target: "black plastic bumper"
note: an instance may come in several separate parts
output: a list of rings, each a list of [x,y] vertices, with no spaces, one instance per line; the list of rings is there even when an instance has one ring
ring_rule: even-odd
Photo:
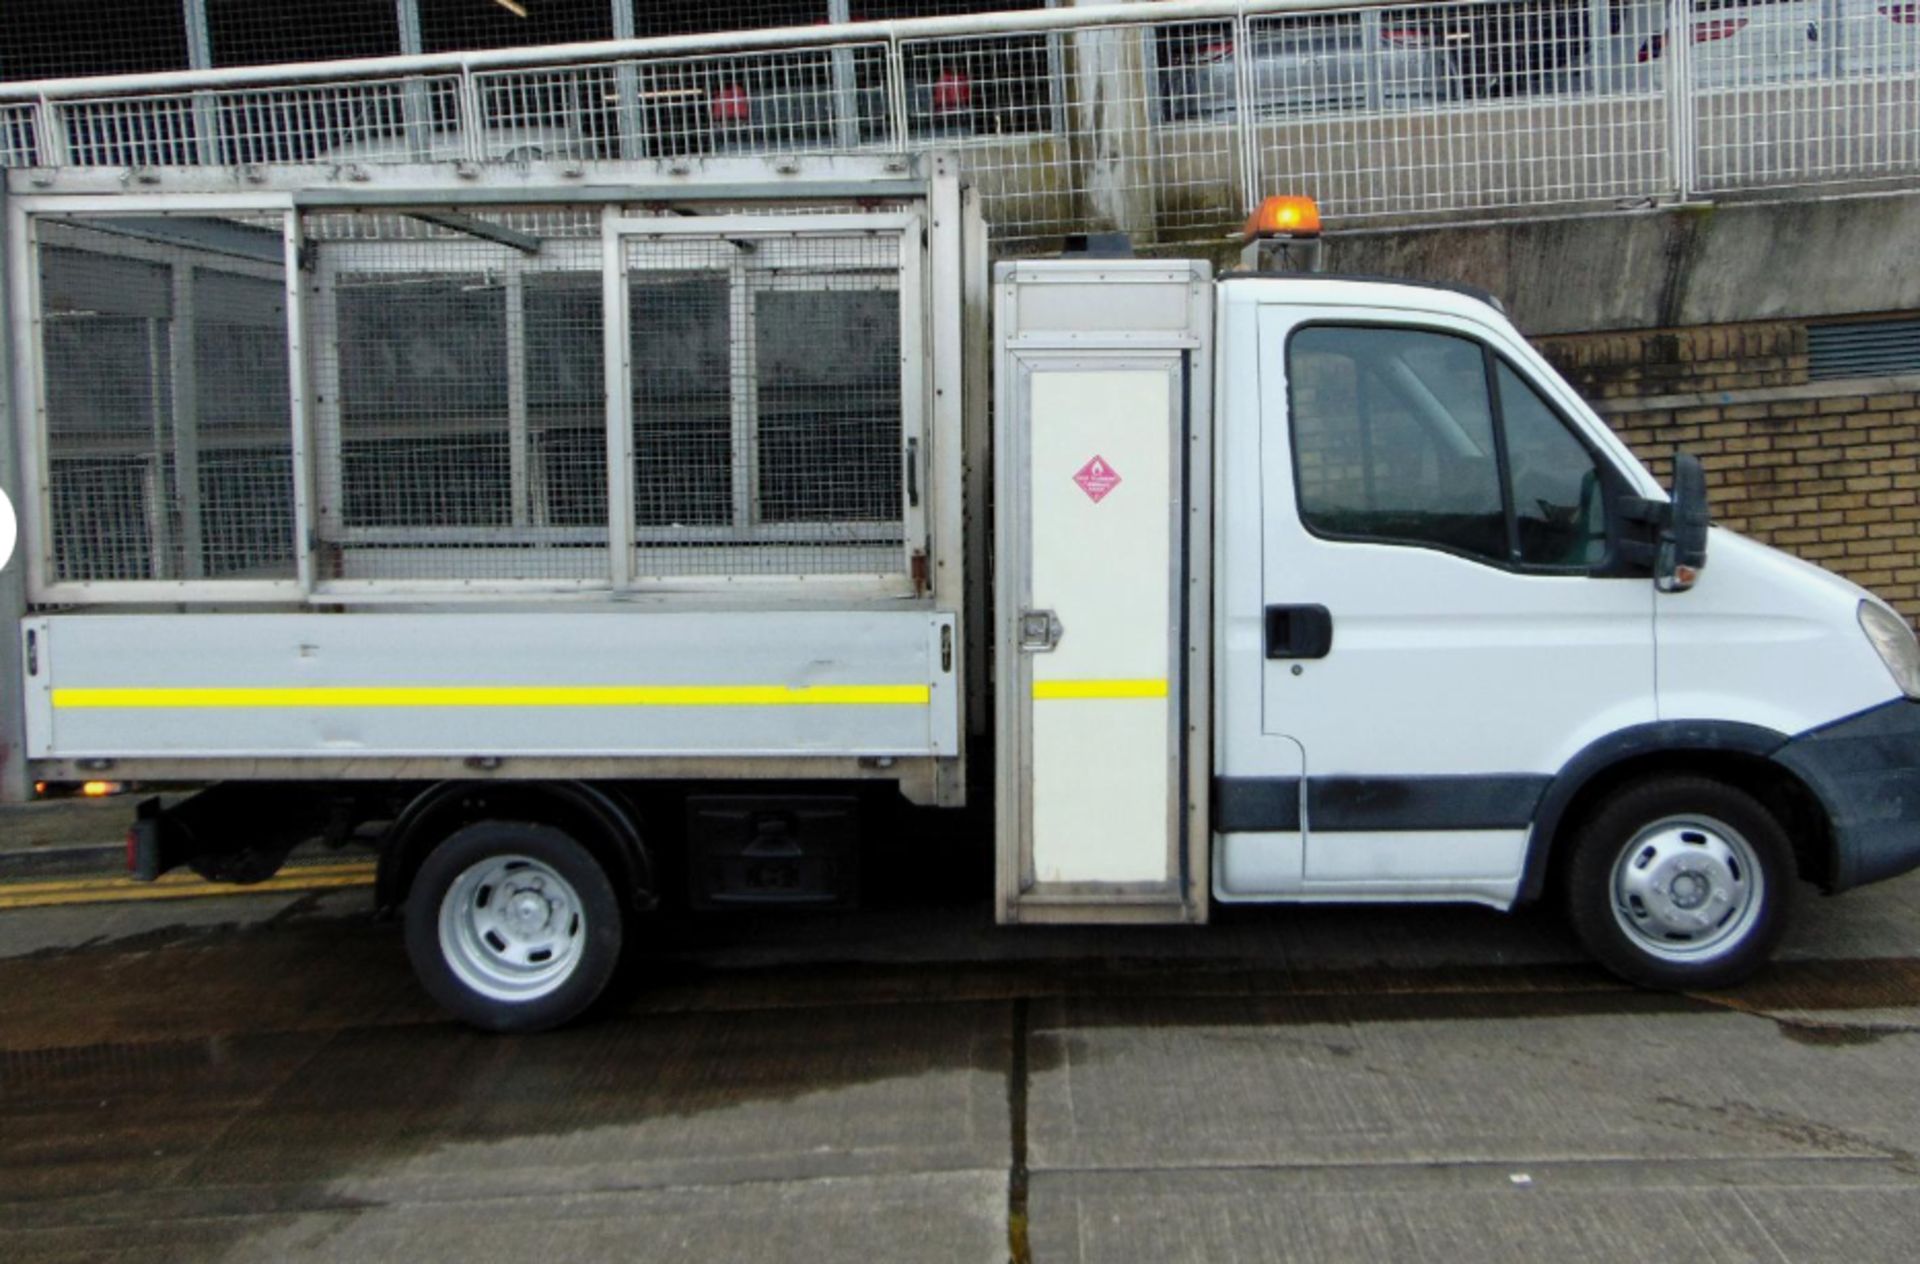
[[[1830,886],[1834,892],[1888,878],[1920,867],[1920,703],[1899,699],[1794,738],[1773,755],[1773,759],[1799,775],[1820,800],[1827,812],[1836,847]]]

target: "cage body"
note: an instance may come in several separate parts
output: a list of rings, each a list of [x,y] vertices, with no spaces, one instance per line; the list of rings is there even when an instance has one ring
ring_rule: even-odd
[[[262,167],[249,193],[211,175],[182,171],[164,191],[103,192],[82,173],[59,173],[9,194],[17,448],[30,492],[21,509],[30,616],[21,626],[30,760],[48,779],[112,767],[121,778],[523,776],[859,777],[897,779],[912,797],[951,804],[963,794],[967,406],[961,364],[967,224],[984,237],[949,158],[719,158],[673,171],[619,160],[466,174],[422,164],[344,174]]]

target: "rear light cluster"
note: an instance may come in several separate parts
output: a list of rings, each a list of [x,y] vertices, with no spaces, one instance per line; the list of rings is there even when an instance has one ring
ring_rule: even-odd
[[[718,123],[740,123],[749,121],[751,117],[751,98],[746,89],[739,84],[728,84],[717,89],[711,98],[710,109],[713,120]]]
[[[970,76],[960,70],[943,70],[934,81],[931,92],[931,109],[935,115],[963,112],[971,107],[972,101]]]
[[[1709,19],[1697,21],[1692,25],[1692,41],[1696,44],[1708,43],[1730,38],[1748,25],[1750,20],[1743,18]],[[1637,55],[1637,62],[1646,63],[1661,58],[1664,52],[1666,38],[1664,33],[1656,33],[1640,45]]]

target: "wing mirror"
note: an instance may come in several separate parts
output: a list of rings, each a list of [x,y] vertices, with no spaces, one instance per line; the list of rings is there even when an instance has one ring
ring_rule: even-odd
[[[1659,539],[1655,573],[1656,587],[1663,592],[1684,592],[1693,586],[1706,563],[1710,516],[1708,495],[1704,471],[1700,459],[1691,453],[1677,452],[1674,457],[1671,499]]]

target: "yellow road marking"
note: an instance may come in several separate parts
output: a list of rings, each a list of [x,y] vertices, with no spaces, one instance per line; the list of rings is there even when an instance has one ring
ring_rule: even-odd
[[[921,685],[558,686],[361,686],[57,688],[51,692],[54,709],[327,708],[331,707],[400,708],[434,707],[851,706],[928,705],[931,688]]]
[[[1037,700],[1073,700],[1163,698],[1169,693],[1167,679],[1142,679],[1037,680],[1033,684],[1032,696]]]
[[[370,861],[345,864],[302,866],[284,870],[273,878],[254,884],[213,883],[191,874],[168,874],[149,884],[122,877],[55,880],[0,885],[0,910],[98,903],[193,898],[345,888],[373,885],[375,870]]]

